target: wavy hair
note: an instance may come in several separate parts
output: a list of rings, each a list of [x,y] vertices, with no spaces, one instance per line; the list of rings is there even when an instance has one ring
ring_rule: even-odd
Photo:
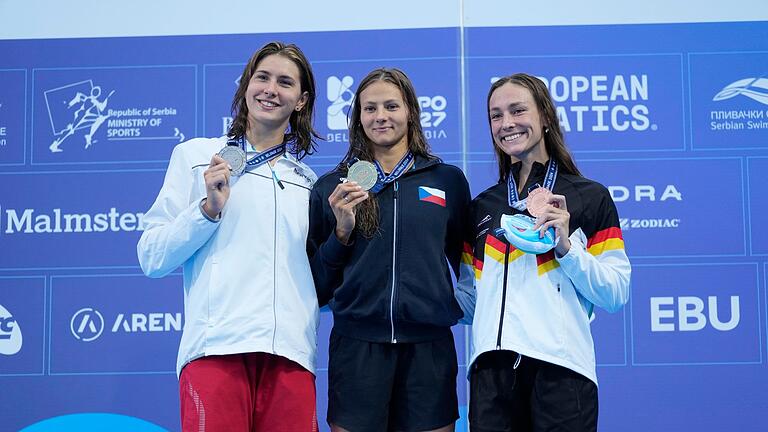
[[[308,93],[307,102],[300,111],[293,111],[289,119],[289,127],[283,140],[289,143],[289,152],[301,159],[315,151],[315,139],[319,139],[320,135],[313,129],[314,108],[316,92],[314,75],[310,63],[297,45],[274,41],[268,43],[254,53],[246,65],[239,81],[239,85],[232,102],[231,109],[233,120],[227,134],[229,138],[239,138],[245,135],[248,128],[248,109],[245,96],[249,83],[258,66],[262,60],[271,55],[280,55],[292,61],[298,67],[300,78],[300,90]]]
[[[489,128],[498,165],[499,181],[505,181],[510,172],[512,164],[510,157],[499,148],[495,143],[491,128],[490,109],[490,100],[495,90],[508,83],[518,85],[529,90],[535,102],[542,121],[545,148],[550,157],[555,159],[559,165],[559,169],[563,172],[575,175],[582,176],[576,165],[574,160],[566,145],[557,115],[555,106],[548,90],[542,81],[535,77],[524,73],[518,73],[504,77],[493,83],[488,93],[486,106]]]
[[[408,148],[414,155],[430,159],[437,158],[432,153],[420,123],[420,107],[413,84],[404,72],[396,68],[379,68],[370,72],[360,83],[354,96],[354,101],[349,116],[349,147],[347,153],[336,168],[346,174],[349,163],[357,159],[374,162],[373,143],[365,133],[361,120],[361,109],[360,94],[373,83],[383,81],[391,84],[398,88],[408,112],[407,119],[407,131],[406,135]],[[356,228],[365,238],[370,238],[379,231],[379,209],[377,200],[374,194],[370,194],[368,199],[358,205],[356,212]]]

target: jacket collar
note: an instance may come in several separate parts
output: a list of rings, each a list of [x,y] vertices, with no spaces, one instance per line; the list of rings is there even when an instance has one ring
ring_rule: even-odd
[[[413,168],[409,171],[413,172],[414,171],[418,171],[439,164],[443,162],[439,157],[434,157],[430,159],[422,156],[416,155],[414,158],[414,164]]]
[[[532,179],[533,180],[537,180],[543,178],[546,172],[546,166],[548,161],[542,163],[535,161],[533,164],[526,183],[530,183]],[[514,163],[511,167],[511,175],[513,175],[515,180],[519,183],[520,179],[519,176],[521,167],[523,162],[519,161]]]

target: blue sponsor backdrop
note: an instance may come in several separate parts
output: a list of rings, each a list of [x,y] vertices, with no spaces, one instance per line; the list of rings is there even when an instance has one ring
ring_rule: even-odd
[[[169,430],[179,430],[177,384],[174,369],[182,306],[181,279],[177,274],[153,281],[142,277],[134,256],[143,214],[156,196],[173,145],[192,136],[220,136],[228,125],[231,101],[243,64],[256,48],[273,38],[298,43],[313,62],[317,83],[316,128],[325,139],[308,161],[320,175],[336,164],[347,147],[346,114],[359,80],[375,66],[398,66],[412,77],[421,101],[423,126],[437,154],[466,170],[474,195],[496,182],[497,173],[487,128],[485,101],[492,78],[526,70],[546,80],[557,103],[566,137],[583,171],[610,189],[622,219],[627,250],[635,266],[631,303],[616,315],[597,310],[593,325],[601,393],[600,429],[610,431],[679,430],[763,430],[760,416],[768,407],[768,375],[765,368],[767,232],[763,226],[768,149],[767,121],[768,23],[728,23],[713,24],[437,29],[246,35],[0,41],[0,263],[0,387],[0,406],[25,408],[1,411],[1,430],[17,430],[49,418],[91,411],[135,416]],[[319,330],[318,409],[321,420],[326,410],[327,344],[332,317],[323,311]],[[458,391],[460,404],[466,407],[467,330],[459,325],[455,331],[460,366]]]

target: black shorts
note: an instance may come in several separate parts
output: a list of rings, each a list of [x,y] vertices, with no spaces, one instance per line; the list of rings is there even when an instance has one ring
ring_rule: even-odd
[[[518,353],[503,350],[487,352],[478,357],[471,367],[469,420],[471,432],[534,431],[552,431],[593,432],[597,430],[598,408],[597,386],[587,378],[569,369],[522,355],[516,368]]]
[[[384,431],[421,431],[435,429],[451,424],[459,418],[456,384],[457,368],[457,358],[452,334],[434,342],[410,343],[375,343],[344,337],[333,331],[330,336],[329,349],[328,393],[328,422],[353,432]]]

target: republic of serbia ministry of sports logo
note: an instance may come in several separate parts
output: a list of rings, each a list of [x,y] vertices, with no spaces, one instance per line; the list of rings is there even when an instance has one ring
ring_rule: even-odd
[[[170,106],[156,106],[143,100],[150,98],[140,90],[119,92],[102,84],[97,85],[95,79],[86,79],[50,89],[44,92],[45,105],[50,123],[53,140],[48,148],[51,153],[60,153],[73,148],[83,148],[87,151],[93,150],[100,138],[110,142],[138,143],[143,142],[151,143],[164,141],[181,142],[185,139],[180,122],[184,113],[192,108],[182,109],[174,104]],[[179,102],[170,93],[168,100]],[[170,78],[160,76],[157,80]]]
[[[86,150],[98,141],[94,137],[97,131],[110,116],[107,110],[110,98],[116,91],[111,90],[105,94],[101,87],[93,84],[92,80],[85,80],[48,90],[44,92],[46,105],[53,133],[55,137],[48,149],[54,153],[63,152],[62,145],[80,139],[80,143]]]

